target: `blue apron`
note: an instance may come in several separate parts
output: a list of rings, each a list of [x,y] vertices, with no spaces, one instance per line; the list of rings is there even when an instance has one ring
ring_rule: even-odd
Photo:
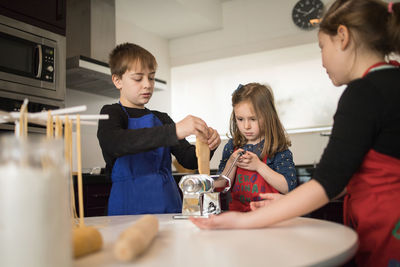
[[[124,156],[117,158],[111,173],[112,185],[108,206],[108,215],[148,214],[167,213],[181,213],[182,201],[171,171],[171,156],[169,147],[160,147],[150,151]],[[150,128],[162,125],[161,121],[153,114],[151,113],[139,118],[130,118],[125,108],[121,105],[122,108],[128,117],[128,129]]]

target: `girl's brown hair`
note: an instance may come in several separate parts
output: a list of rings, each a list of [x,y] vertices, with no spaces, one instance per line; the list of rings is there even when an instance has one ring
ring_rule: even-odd
[[[112,75],[116,75],[121,78],[125,72],[133,67],[133,64],[139,64],[142,68],[146,68],[152,71],[157,69],[157,63],[155,58],[150,52],[143,48],[135,44],[131,43],[122,43],[124,44],[117,45],[112,51],[109,56],[109,62],[111,73]]]
[[[400,53],[400,3],[393,3],[389,4],[379,0],[336,0],[328,10],[324,16],[320,25],[320,31],[329,35],[335,36],[340,25],[346,26],[356,39],[358,44],[362,44],[372,50],[379,52],[383,55],[388,55],[391,53]]]
[[[249,83],[237,89],[232,96],[232,105],[233,109],[237,104],[247,101],[252,104],[258,120],[260,133],[264,135],[264,146],[260,158],[264,158],[267,155],[272,158],[276,153],[287,149],[291,144],[280,121],[275,107],[273,94],[270,87],[257,83]],[[241,134],[237,125],[234,111],[232,111],[230,122],[230,132],[233,138],[233,143],[236,148],[241,147],[247,143],[247,139]]]

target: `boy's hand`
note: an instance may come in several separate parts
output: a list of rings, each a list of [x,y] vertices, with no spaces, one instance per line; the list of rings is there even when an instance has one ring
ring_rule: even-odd
[[[207,141],[208,145],[211,151],[215,149],[220,145],[221,141],[220,136],[216,130],[210,127],[208,129],[209,137]]]
[[[178,140],[181,140],[190,135],[195,135],[198,137],[200,137],[205,140],[208,140],[209,136],[209,132],[207,124],[201,119],[197,117],[190,115],[188,115],[182,120],[177,123],[176,124],[176,133]]]
[[[277,193],[260,193],[261,201],[254,201],[250,202],[250,207],[252,211],[253,211],[262,207],[270,204],[283,198],[284,196],[284,195]]]
[[[241,168],[244,169],[253,171],[257,171],[258,168],[260,163],[262,163],[261,161],[256,154],[248,151],[246,151],[246,153],[242,156],[239,159],[236,165]]]

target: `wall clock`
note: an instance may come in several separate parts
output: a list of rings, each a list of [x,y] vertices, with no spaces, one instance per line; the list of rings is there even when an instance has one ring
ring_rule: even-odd
[[[315,28],[319,24],[312,23],[314,22],[310,20],[317,20],[321,18],[324,10],[324,5],[321,0],[299,0],[293,8],[292,13],[292,17],[293,21],[296,25],[302,29],[309,30]]]

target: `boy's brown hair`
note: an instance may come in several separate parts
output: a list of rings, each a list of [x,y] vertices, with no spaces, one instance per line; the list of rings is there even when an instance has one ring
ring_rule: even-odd
[[[109,62],[111,74],[120,77],[128,70],[132,68],[134,64],[139,64],[142,68],[146,68],[152,71],[157,69],[157,62],[154,56],[150,52],[138,45],[131,43],[123,43],[116,46],[112,51],[109,56]]]
[[[264,135],[264,146],[260,157],[262,160],[265,156],[272,157],[278,152],[288,149],[291,143],[281,123],[275,107],[272,89],[268,86],[257,83],[250,83],[236,89],[232,96],[232,107],[234,108],[237,104],[247,101],[252,104],[259,123],[260,134]],[[234,110],[232,112],[230,123],[230,132],[233,138],[233,143],[235,148],[241,147],[247,143],[246,137],[241,134],[237,125]]]

